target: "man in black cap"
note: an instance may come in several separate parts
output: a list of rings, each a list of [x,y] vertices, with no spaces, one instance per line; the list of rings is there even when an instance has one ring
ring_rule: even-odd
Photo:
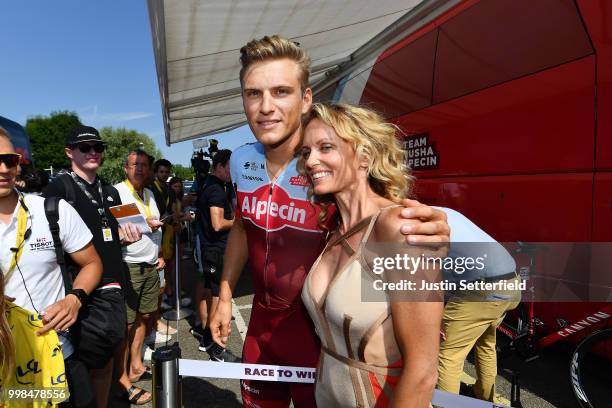
[[[70,130],[65,139],[65,153],[71,162],[71,171],[56,178],[47,188],[46,195],[61,197],[70,203],[78,212],[89,228],[93,236],[93,244],[103,263],[103,275],[99,287],[91,294],[91,300],[86,309],[82,311],[80,324],[71,333],[76,345],[77,357],[88,367],[98,407],[107,407],[112,377],[113,356],[115,350],[126,335],[126,308],[122,288],[126,281],[125,270],[117,265],[123,265],[122,254],[122,246],[141,239],[140,231],[131,224],[121,228],[108,208],[121,204],[120,196],[115,188],[97,176],[97,172],[101,164],[106,145],[95,128],[83,125],[79,125]],[[75,266],[67,257],[66,262],[69,273],[74,273]],[[139,389],[133,389],[132,394],[138,394]],[[147,396],[142,393],[141,400],[146,400]]]

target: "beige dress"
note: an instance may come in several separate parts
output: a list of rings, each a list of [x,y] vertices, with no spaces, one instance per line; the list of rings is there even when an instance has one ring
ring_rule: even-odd
[[[302,291],[302,299],[314,323],[322,344],[322,352],[320,357],[316,383],[316,402],[319,407],[384,407],[390,405],[392,391],[399,380],[402,366],[402,357],[393,332],[390,302],[361,302],[361,285],[377,278],[363,262],[362,250],[382,209],[375,215],[362,221],[341,237],[330,241],[309,272]],[[312,295],[311,289],[313,277],[323,255],[336,244],[340,244],[350,257],[347,262],[332,274],[332,279],[320,301],[316,302]],[[357,250],[353,250],[345,239],[366,228]]]

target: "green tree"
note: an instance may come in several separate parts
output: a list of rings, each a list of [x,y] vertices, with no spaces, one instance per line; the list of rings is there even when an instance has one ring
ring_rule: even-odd
[[[190,167],[186,167],[180,164],[173,164],[172,170],[173,174],[177,177],[179,177],[184,180],[193,180],[195,175],[193,169]]]
[[[58,112],[53,112],[48,116],[36,116],[28,119],[26,123],[25,129],[30,138],[36,167],[43,169],[53,167],[54,172],[64,169],[70,168],[70,163],[64,152],[64,144],[66,133],[80,122],[78,115],[74,112],[62,111]]]
[[[114,129],[110,127],[105,127],[100,130],[101,137],[107,144],[104,160],[103,164],[100,169],[99,174],[109,182],[114,183],[119,182],[125,178],[124,163],[129,152],[140,148],[157,159],[161,157],[161,153],[157,148],[154,141],[147,135],[136,131],[123,128]]]

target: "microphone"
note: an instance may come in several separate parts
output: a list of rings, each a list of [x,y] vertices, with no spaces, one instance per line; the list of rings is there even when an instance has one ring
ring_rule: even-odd
[[[25,203],[25,200],[23,195],[21,193],[19,196],[19,200],[21,205],[28,214],[29,212],[29,210]]]

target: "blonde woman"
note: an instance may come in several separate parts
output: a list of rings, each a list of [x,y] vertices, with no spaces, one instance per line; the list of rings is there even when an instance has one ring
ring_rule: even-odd
[[[405,240],[396,227],[401,220],[399,202],[407,196],[411,186],[411,179],[405,167],[405,157],[396,137],[396,127],[384,122],[379,115],[366,109],[345,105],[315,104],[304,125],[305,132],[298,168],[309,179],[316,201],[334,203],[337,210],[335,215],[323,213],[322,217],[338,216],[338,227],[330,235],[327,246],[310,271],[303,288],[302,298],[315,325],[322,344],[316,387],[316,405],[323,407],[383,406],[429,407],[437,377],[439,337],[443,307],[442,302],[395,302],[386,297],[387,302],[362,302],[360,284],[364,266],[361,252],[366,243],[404,244]]]

